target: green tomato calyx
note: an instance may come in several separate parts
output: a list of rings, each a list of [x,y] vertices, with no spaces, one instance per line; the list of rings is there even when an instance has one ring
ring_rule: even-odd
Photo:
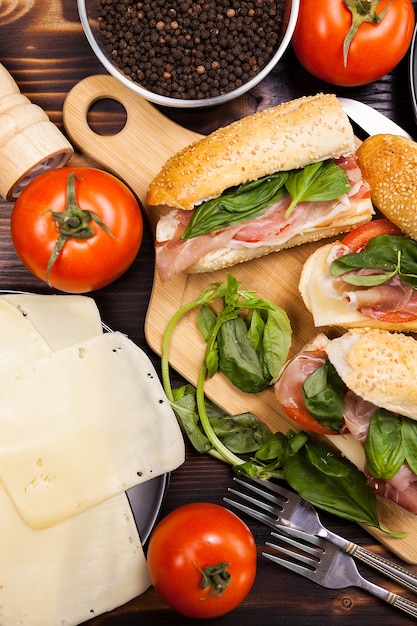
[[[46,274],[47,281],[53,265],[61,253],[66,242],[70,239],[89,239],[95,234],[93,229],[91,228],[90,223],[92,221],[105,230],[112,238],[117,239],[110,230],[97,214],[91,211],[81,209],[76,198],[75,183],[75,179],[81,180],[73,173],[69,174],[66,190],[66,203],[64,211],[50,211],[52,217],[56,224],[59,235],[49,259]]]
[[[346,67],[351,43],[361,25],[366,22],[374,25],[378,25],[381,22],[390,6],[392,1],[386,6],[384,10],[377,14],[376,10],[381,0],[344,0],[346,6],[351,13],[352,17],[352,21],[351,26],[344,40],[343,51],[344,63],[344,67]]]
[[[227,587],[231,581],[231,575],[227,568],[230,564],[223,562],[221,562],[215,565],[209,565],[204,568],[200,568],[196,565],[202,575],[202,578],[200,584],[200,588],[204,590],[209,589],[207,597],[214,596],[222,596]]]

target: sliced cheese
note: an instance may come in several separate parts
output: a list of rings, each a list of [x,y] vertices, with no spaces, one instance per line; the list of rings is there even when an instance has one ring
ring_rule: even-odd
[[[44,530],[33,530],[26,525],[14,507],[6,491],[0,486],[0,625],[5,626],[74,626],[123,604],[145,591],[150,585],[144,554],[129,505],[125,493],[118,495],[65,522]]]
[[[140,483],[176,468],[184,462],[184,442],[179,426],[151,362],[142,350],[120,332],[103,334],[44,356],[0,378],[1,409],[0,414],[0,477],[24,520],[33,528],[44,528],[60,522]]]
[[[29,321],[45,340],[53,351],[55,350],[102,333],[102,325],[99,311],[95,302],[92,298],[86,296],[70,295],[43,295],[19,293],[2,294],[0,301],[4,300],[17,308],[25,319]]]
[[[44,355],[48,354],[51,350],[48,344],[43,337],[36,329],[30,321],[26,318],[10,303],[0,298],[0,376],[15,369],[24,364]]]
[[[370,320],[353,307],[350,307],[346,297],[339,295],[334,288],[328,268],[328,259],[336,244],[327,244],[317,249],[305,262],[300,279],[299,289],[305,303],[312,315],[315,327],[328,326],[342,326],[361,327],[369,325]]]

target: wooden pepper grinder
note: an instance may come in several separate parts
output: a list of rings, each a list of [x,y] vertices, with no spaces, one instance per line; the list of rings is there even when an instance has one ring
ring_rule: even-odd
[[[15,200],[24,188],[31,180],[44,171],[63,166],[68,162],[74,151],[71,145],[60,131],[49,119],[46,113],[22,94],[15,82],[4,66],[0,64],[0,194],[9,201]]]

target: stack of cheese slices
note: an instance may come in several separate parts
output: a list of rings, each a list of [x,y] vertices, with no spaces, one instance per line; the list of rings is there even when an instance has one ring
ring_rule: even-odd
[[[0,511],[0,623],[4,626],[39,626],[76,625],[126,602],[143,592],[150,585],[141,542],[125,491],[145,481],[175,469],[184,461],[184,445],[181,433],[153,366],[145,354],[125,336],[118,332],[104,333],[95,301],[85,296],[40,296],[21,294],[8,294],[0,297]]]

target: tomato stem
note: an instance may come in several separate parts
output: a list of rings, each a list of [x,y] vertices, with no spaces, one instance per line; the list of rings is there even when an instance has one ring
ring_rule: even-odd
[[[222,596],[225,590],[231,581],[231,575],[227,568],[230,564],[223,562],[221,562],[215,565],[209,565],[204,568],[200,568],[196,565],[202,575],[202,579],[200,583],[200,589],[209,589],[209,593],[207,597],[212,596]]]
[[[66,190],[66,202],[64,211],[50,211],[51,215],[56,224],[59,235],[49,259],[46,272],[46,279],[48,280],[53,265],[60,255],[66,242],[70,239],[88,239],[94,236],[95,232],[89,225],[91,220],[106,231],[112,238],[117,239],[110,230],[97,214],[92,211],[84,210],[79,206],[76,196],[75,185],[75,179],[80,180],[74,173],[70,173],[68,178]]]
[[[352,17],[351,26],[344,40],[343,51],[344,67],[346,67],[351,43],[361,25],[366,22],[374,25],[378,25],[384,17],[392,2],[392,0],[389,3],[379,14],[376,13],[380,0],[344,0],[346,6],[351,13]]]

